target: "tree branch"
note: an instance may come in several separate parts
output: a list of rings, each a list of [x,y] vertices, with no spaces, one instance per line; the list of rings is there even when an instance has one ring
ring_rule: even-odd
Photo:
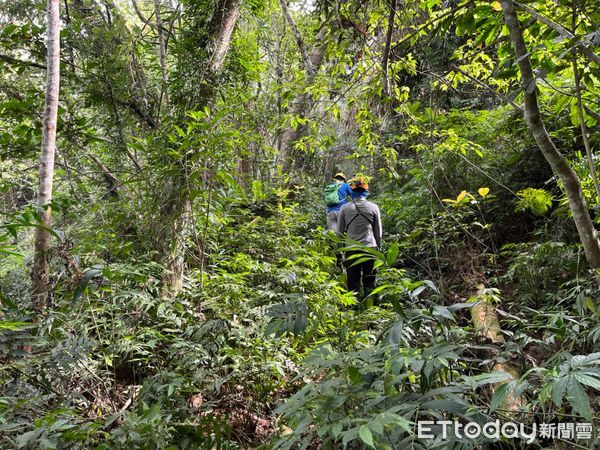
[[[598,113],[591,109],[586,105],[584,105],[584,108],[588,115],[589,115],[593,118],[599,123],[600,123],[600,113]]]
[[[583,195],[579,178],[569,163],[559,151],[545,128],[537,100],[535,76],[527,47],[525,43],[518,18],[514,8],[513,0],[500,0],[505,19],[505,23],[509,30],[520,73],[524,93],[525,113],[525,120],[539,148],[553,170],[559,177],[562,182],[565,193],[569,202],[570,209],[589,265],[593,268],[600,268],[600,244]]]
[[[465,71],[464,71],[457,66],[452,66],[452,69],[458,72],[467,77],[474,82],[487,90],[491,93],[497,96],[510,105],[515,109],[522,113],[524,112],[523,108],[522,108],[509,98],[497,91],[493,88],[487,84]]]
[[[515,4],[521,9],[529,13],[533,17],[567,38],[571,39],[578,38],[573,33],[563,26],[546,17],[529,7],[516,1]],[[594,62],[600,66],[600,56],[596,55],[591,49],[578,39],[577,43],[575,44],[589,60]]]
[[[28,66],[37,68],[45,70],[47,69],[46,65],[30,61],[25,61],[6,55],[0,54],[0,61],[4,61],[11,64],[24,66]]]
[[[282,10],[295,38],[296,42],[304,64],[307,74],[309,77],[314,74],[315,70],[309,58],[304,42],[298,29],[292,17],[287,4],[285,0],[279,0]]]
[[[149,19],[145,17],[144,16],[139,8],[138,4],[137,4],[136,0],[131,0],[132,4],[136,14],[141,21],[145,24],[151,26]]]
[[[118,187],[121,183],[119,179],[109,170],[99,158],[89,152],[86,156],[94,162],[99,168],[108,186],[108,194],[113,197],[118,197]]]
[[[382,62],[382,69],[384,89],[388,97],[391,93],[391,87],[388,75],[388,64],[389,58],[394,25],[396,2],[398,0],[391,0],[389,17],[388,20],[388,26],[386,36],[385,45]]]

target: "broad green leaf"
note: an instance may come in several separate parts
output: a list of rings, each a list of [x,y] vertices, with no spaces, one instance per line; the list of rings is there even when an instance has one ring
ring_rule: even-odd
[[[392,266],[396,260],[399,253],[399,244],[395,241],[389,248],[387,252],[386,258],[386,262],[388,266]]]
[[[335,438],[339,437],[343,429],[343,427],[342,423],[338,422],[336,422],[336,423],[332,425],[331,430],[332,433]]]
[[[597,353],[593,353],[586,355],[576,355],[572,358],[570,363],[572,368],[577,368],[581,366],[591,365],[592,364],[596,365],[600,365],[600,352],[595,352]]]
[[[380,420],[380,416],[377,416],[379,417],[369,423],[369,428],[374,432],[381,435],[384,431],[384,427],[382,422]]]
[[[441,317],[454,321],[454,318],[450,311],[445,307],[440,305],[434,305],[433,310],[433,315]]]
[[[362,382],[362,377],[359,371],[356,367],[352,366],[351,365],[348,369],[348,373],[350,380],[352,384],[358,384]]]
[[[359,435],[362,441],[369,446],[373,448],[375,448],[373,437],[372,433],[370,429],[367,425],[362,425],[359,430]]]

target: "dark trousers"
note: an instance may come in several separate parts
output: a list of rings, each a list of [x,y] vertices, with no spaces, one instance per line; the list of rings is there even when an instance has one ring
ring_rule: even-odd
[[[356,258],[348,259],[351,255],[362,254],[361,252],[347,252],[345,263],[347,278],[347,290],[356,292],[357,296],[360,294],[361,283],[363,288],[363,296],[367,296],[374,289],[375,285],[376,273],[374,269],[374,260],[372,259],[356,264],[357,260],[361,259],[360,257]]]

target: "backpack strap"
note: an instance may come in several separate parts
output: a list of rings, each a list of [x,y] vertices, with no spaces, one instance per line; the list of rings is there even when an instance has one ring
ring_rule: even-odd
[[[359,215],[366,219],[373,228],[375,221],[375,220],[368,217],[360,211],[360,210],[353,198],[352,201],[355,206],[357,214],[354,215],[346,225],[343,233],[347,233],[347,231],[350,225]]]

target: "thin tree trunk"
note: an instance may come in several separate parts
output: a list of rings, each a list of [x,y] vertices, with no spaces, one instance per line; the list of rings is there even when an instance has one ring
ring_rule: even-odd
[[[597,200],[600,204],[600,184],[598,178],[591,146],[588,135],[588,130],[583,113],[583,107],[581,93],[580,80],[575,54],[573,57],[573,64],[577,102],[578,117],[579,117],[581,132],[590,171],[590,174],[594,184]]]
[[[69,63],[71,70],[74,75],[75,72],[75,60],[74,56],[73,47],[69,42],[66,49],[69,56]],[[65,17],[66,26],[69,30],[71,27],[71,20],[69,11],[68,0],[64,0]]]
[[[162,253],[164,259],[165,271],[161,281],[161,287],[160,294],[161,298],[166,300],[175,297],[179,292],[183,284],[183,278],[185,266],[185,242],[190,233],[190,229],[193,225],[192,220],[193,214],[192,205],[187,192],[183,192],[183,188],[177,179],[171,179],[167,189],[168,193],[172,194],[175,198],[167,199],[168,203],[163,207],[169,211],[161,218],[164,234],[157,237],[161,240],[158,246]]]
[[[37,205],[42,218],[43,227],[36,228],[35,232],[34,257],[32,275],[32,288],[34,307],[38,311],[44,309],[48,303],[50,286],[48,272],[49,244],[49,233],[47,229],[51,226],[51,209],[47,206],[52,200],[52,191],[56,145],[56,138],[57,118],[60,78],[60,29],[59,0],[48,0],[47,5],[48,9],[47,40],[47,76],[41,150],[39,191]]]
[[[581,92],[580,78],[578,70],[577,55],[575,52],[572,56],[572,61],[577,102],[577,108],[583,142],[589,167],[591,177],[593,181],[596,194],[596,202],[600,204],[600,188],[591,146],[588,137],[588,131],[584,116]],[[573,0],[572,21],[572,31],[574,35],[577,30],[577,14],[576,9],[577,7],[576,0]]]
[[[167,105],[170,103],[168,89],[166,55],[166,49],[161,12],[160,10],[161,6],[161,0],[154,0],[156,23],[156,29],[158,40],[158,53],[161,72],[162,87],[161,88],[161,94],[158,105],[157,120],[160,120],[160,115],[161,103],[163,98]]]
[[[595,229],[592,222],[587,205],[583,197],[580,182],[576,174],[567,161],[558,150],[546,130],[542,119],[537,100],[535,78],[528,52],[514,7],[513,0],[501,0],[506,24],[509,30],[519,67],[524,91],[525,109],[525,120],[538,146],[553,170],[561,179],[567,196],[574,221],[588,261],[592,268],[600,268],[600,246]]]
[[[388,65],[392,38],[393,34],[395,15],[396,4],[396,0],[391,0],[390,7],[390,11],[388,21],[388,25],[386,35],[385,45],[382,62],[383,87],[385,92],[387,96],[391,96],[391,85],[388,74]]]
[[[287,4],[285,0],[279,0],[282,10],[295,38],[300,53],[308,76],[312,76],[315,71],[306,49],[306,47],[299,31],[292,17]]]

